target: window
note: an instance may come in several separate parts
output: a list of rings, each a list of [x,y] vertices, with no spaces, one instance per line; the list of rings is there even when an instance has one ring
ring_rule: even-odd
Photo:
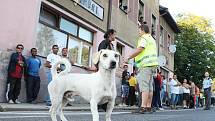
[[[78,26],[71,22],[63,18],[61,18],[60,25],[60,29],[65,31],[76,36],[77,36],[77,34]]]
[[[48,11],[46,11],[42,6],[41,8],[39,20],[45,23],[50,25],[51,26],[52,26],[56,27],[57,25],[57,16],[54,14]]]
[[[156,37],[156,18],[153,14],[152,17],[152,23],[151,34],[155,39]]]
[[[144,20],[144,3],[140,0],[139,1],[139,14],[138,19],[139,17],[139,21],[141,24]],[[141,23],[141,21],[142,21],[142,22]]]
[[[47,10],[41,9],[40,16],[40,23],[38,24],[37,33],[36,47],[37,47],[39,51],[38,54],[45,57],[51,52],[51,49],[52,45],[56,44],[60,47],[59,53],[63,47],[67,47],[69,52],[68,51],[68,56],[74,60],[76,64],[80,65],[89,66],[92,49],[93,37],[93,32],[90,31],[78,25],[74,22],[68,20],[64,18],[64,15],[58,15],[57,12],[52,12],[50,13],[48,8],[45,9]],[[43,7],[44,6],[40,7],[43,8]]]
[[[89,31],[81,27],[79,29],[79,36],[80,38],[85,40],[91,43],[92,43],[93,36],[92,32]]]
[[[119,8],[125,12],[127,13],[128,7],[128,0],[119,0]]]
[[[166,65],[169,65],[169,59],[166,55]]]
[[[169,34],[168,33],[167,44],[167,48],[166,46],[167,50],[170,45],[171,43],[171,38]]]
[[[117,48],[116,48],[118,52],[122,55],[123,50],[124,46],[119,43],[117,43]]]
[[[118,43],[117,42],[116,49],[118,53],[119,51],[120,55],[124,55],[123,54],[124,46],[122,44]],[[122,58],[120,58],[119,62],[121,63]],[[122,57],[123,56],[121,56],[121,57]]]
[[[82,50],[81,63],[83,65],[88,66],[89,64],[90,50],[90,46],[89,46],[85,44],[83,44]]]
[[[69,53],[69,57],[73,59],[76,64],[81,65],[89,66],[90,55],[91,47],[91,46],[71,36],[69,36],[68,47]]]
[[[58,50],[60,50],[65,47],[66,47],[67,41],[67,35],[63,33],[53,29],[49,27],[42,24],[38,24],[37,33],[36,47],[38,48],[38,54],[42,56],[46,56],[45,57],[51,52],[51,49],[52,45],[56,44],[58,45],[60,49]]]
[[[160,26],[160,45],[164,46],[164,30],[162,26]]]

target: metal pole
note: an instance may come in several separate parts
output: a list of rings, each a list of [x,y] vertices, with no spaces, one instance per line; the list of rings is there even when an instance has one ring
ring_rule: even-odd
[[[112,8],[112,0],[109,0],[108,12],[107,25],[107,30],[111,28],[111,22]]]

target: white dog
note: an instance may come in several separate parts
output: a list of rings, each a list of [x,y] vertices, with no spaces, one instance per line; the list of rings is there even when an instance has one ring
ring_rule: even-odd
[[[52,121],[57,121],[56,115],[58,110],[60,110],[59,115],[62,121],[67,121],[62,111],[62,109],[68,102],[72,97],[76,95],[80,95],[82,97],[86,100],[90,102],[90,106],[93,119],[93,121],[99,121],[99,115],[97,107],[98,103],[99,104],[109,103],[107,104],[106,117],[105,115],[106,121],[111,121],[111,114],[114,107],[116,95],[115,72],[116,68],[118,67],[119,57],[119,53],[116,52],[111,50],[102,50],[95,54],[93,58],[93,62],[94,64],[98,64],[98,68],[99,68],[98,72],[90,74],[81,74],[69,73],[70,69],[71,69],[71,65],[67,59],[63,59],[60,61],[55,65],[54,66],[52,70],[53,79],[48,86],[48,90],[52,104],[50,110]],[[66,65],[66,69],[58,74],[57,73],[56,69],[58,64],[64,64]]]

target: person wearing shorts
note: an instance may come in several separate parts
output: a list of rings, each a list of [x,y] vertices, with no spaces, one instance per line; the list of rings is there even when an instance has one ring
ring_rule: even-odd
[[[137,82],[138,80],[140,90],[142,94],[142,100],[141,107],[133,113],[141,113],[152,112],[151,107],[153,92],[153,79],[155,75],[156,77],[156,69],[158,65],[157,50],[156,42],[155,41],[153,37],[151,36],[150,31],[148,25],[144,24],[143,24],[139,26],[139,37],[137,40],[137,47],[132,54],[125,59],[125,63],[129,63],[129,59],[135,58],[135,66],[139,69],[139,73],[137,75]]]

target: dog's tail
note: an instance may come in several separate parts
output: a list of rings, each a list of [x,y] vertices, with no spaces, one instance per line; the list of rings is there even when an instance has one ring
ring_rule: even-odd
[[[61,60],[56,63],[51,70],[52,76],[53,79],[56,75],[60,75],[70,72],[71,68],[71,64],[67,58],[61,58]],[[58,74],[58,71],[59,65],[64,65],[65,67],[65,69]]]

